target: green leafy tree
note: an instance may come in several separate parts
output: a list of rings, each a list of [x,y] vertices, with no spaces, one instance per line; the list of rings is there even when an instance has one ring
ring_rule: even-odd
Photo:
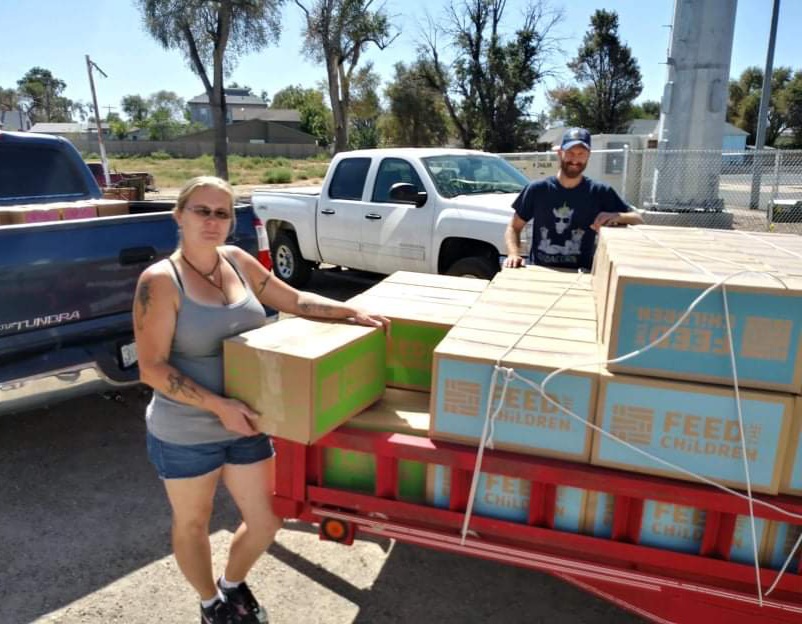
[[[385,97],[388,103],[388,112],[382,123],[382,133],[386,142],[391,145],[402,146],[439,146],[445,144],[448,139],[449,125],[448,114],[442,93],[430,85],[420,60],[408,66],[403,63],[397,63],[394,68],[395,76],[385,89]]]
[[[128,116],[129,120],[135,124],[142,124],[147,118],[150,111],[148,101],[140,95],[125,95],[121,101],[121,107],[124,113]]]
[[[431,86],[442,94],[446,109],[463,145],[499,152],[533,148],[538,128],[529,115],[534,89],[550,73],[547,62],[555,50],[554,28],[562,19],[562,13],[550,9],[541,1],[528,4],[520,18],[508,19],[506,0],[454,0],[448,7],[444,25],[431,22],[420,49],[419,66]],[[450,63],[443,57],[442,38],[456,53],[456,59]]]
[[[349,148],[354,149],[366,149],[378,147],[380,140],[379,119],[382,113],[380,100],[377,91],[381,81],[380,77],[373,69],[373,63],[368,63],[357,71],[352,82],[352,94],[349,139]]]
[[[28,113],[33,123],[42,122],[71,122],[74,103],[62,95],[66,87],[66,83],[53,75],[51,71],[40,67],[33,67],[17,83],[17,88],[18,95],[27,98],[31,103],[28,109]]]
[[[641,75],[637,61],[632,55],[631,49],[621,41],[618,31],[619,24],[617,12],[598,9],[591,18],[590,24],[576,57],[567,64],[580,87],[561,86],[549,92],[549,97],[552,104],[552,118],[560,118],[570,125],[582,126],[594,133],[623,133],[633,117],[633,103],[642,91]]]
[[[660,102],[647,100],[639,104],[632,105],[632,119],[659,119],[660,115]]]
[[[300,126],[301,130],[315,137],[319,146],[328,146],[332,140],[333,132],[331,111],[325,105],[323,92],[317,89],[305,88],[300,85],[286,87],[279,91],[273,96],[270,107],[276,109],[289,109],[298,111],[301,119]]]
[[[344,151],[348,145],[349,118],[351,106],[351,84],[357,65],[368,46],[372,44],[381,50],[385,49],[393,40],[389,18],[383,8],[372,10],[373,0],[294,0],[303,12],[306,20],[304,49],[310,58],[326,67],[328,92],[334,121],[335,152]]]
[[[166,48],[180,50],[188,60],[191,68],[201,79],[211,107],[215,140],[214,159],[216,175],[228,179],[227,149],[226,107],[223,78],[230,73],[241,55],[261,49],[279,38],[281,21],[279,10],[284,0],[137,0],[142,12],[147,31]]]
[[[775,145],[780,137],[786,130],[790,130],[793,138],[802,135],[802,71],[794,71],[788,67],[778,67],[772,72],[771,95],[769,102],[765,141],[766,145]],[[748,142],[754,146],[756,138],[759,109],[763,83],[763,72],[757,67],[751,67],[744,70],[738,80],[731,81],[729,85],[729,97],[727,113],[727,120],[745,131],[749,132]],[[801,141],[793,140],[792,145],[802,145]]]

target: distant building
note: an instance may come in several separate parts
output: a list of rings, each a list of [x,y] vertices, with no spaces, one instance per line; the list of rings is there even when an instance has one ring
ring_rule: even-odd
[[[299,144],[316,145],[317,141],[315,137],[283,123],[258,119],[253,119],[234,123],[227,128],[227,138],[230,143],[262,143],[285,144]],[[214,130],[210,128],[200,132],[177,137],[174,141],[214,141]]]
[[[87,138],[97,133],[97,128],[95,122],[40,122],[33,125],[29,131],[33,133],[49,134],[69,138]],[[110,135],[109,123],[102,122],[101,127],[104,138]]]
[[[226,123],[231,123],[236,120],[250,119],[255,118],[249,115],[265,110],[268,106],[261,98],[252,94],[247,88],[226,88],[225,92],[227,111]],[[213,127],[212,112],[208,97],[205,93],[193,98],[187,102],[191,121],[199,123],[209,127]],[[236,119],[234,115],[235,110],[239,111]]]
[[[0,111],[0,130],[19,132],[29,131],[31,129],[32,125],[31,121],[27,114],[20,110],[14,110],[10,111]]]

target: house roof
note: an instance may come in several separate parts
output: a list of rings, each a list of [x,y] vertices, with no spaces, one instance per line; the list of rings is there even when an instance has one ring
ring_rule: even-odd
[[[630,124],[627,131],[628,134],[639,135],[648,135],[656,133],[659,120],[649,119],[635,119]],[[749,133],[726,121],[724,125],[725,131],[725,135],[730,136],[747,136]]]
[[[299,111],[292,109],[276,109],[268,108],[261,110],[247,109],[243,109],[232,106],[232,121],[243,121],[257,119],[265,121],[284,122],[300,122],[301,120]]]
[[[29,132],[48,134],[78,134],[92,132],[96,132],[96,126],[94,122],[83,123],[69,122],[40,122],[32,126]],[[100,126],[105,130],[109,130],[109,124],[103,121]]]
[[[226,105],[231,106],[242,105],[266,107],[266,103],[259,97],[250,93],[245,89],[225,89],[226,99]],[[205,92],[189,100],[187,104],[209,105],[209,99]]]
[[[551,145],[553,145],[561,141],[563,134],[566,130],[566,127],[558,126],[559,127],[550,128],[542,133],[537,140],[538,143],[545,143]]]

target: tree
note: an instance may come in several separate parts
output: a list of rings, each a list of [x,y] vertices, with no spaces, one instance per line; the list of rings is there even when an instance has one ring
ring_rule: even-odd
[[[240,55],[263,48],[272,41],[277,41],[280,33],[280,16],[278,10],[285,0],[138,0],[148,32],[167,49],[179,49],[184,53],[192,69],[201,79],[211,107],[215,139],[214,158],[216,175],[228,179],[227,154],[226,105],[223,84],[225,75],[230,73]]]
[[[323,92],[317,89],[307,88],[299,86],[289,86],[276,92],[269,107],[275,109],[289,109],[298,111],[301,119],[300,126],[301,130],[315,137],[319,146],[328,146],[331,142],[333,133],[331,112],[325,104]]]
[[[403,63],[397,63],[394,68],[395,74],[392,82],[388,84],[385,90],[389,111],[382,125],[382,131],[386,141],[391,145],[404,146],[441,146],[448,140],[448,115],[443,97],[439,90],[432,87],[426,78],[426,71],[420,60],[408,67]]]
[[[0,87],[0,111],[10,111],[17,110],[18,106],[18,98],[17,91],[11,88],[7,89]]]
[[[771,96],[769,101],[765,140],[765,144],[773,146],[784,131],[789,130],[796,136],[802,135],[802,119],[799,114],[802,110],[802,71],[793,72],[790,67],[777,67],[772,73]],[[730,81],[727,120],[745,131],[749,132],[748,142],[755,145],[759,110],[763,81],[763,71],[756,67],[751,67],[744,70],[738,80]],[[793,141],[798,145],[800,141]]]
[[[349,139],[349,148],[354,149],[366,149],[378,147],[380,141],[379,120],[382,110],[377,90],[381,81],[380,77],[373,69],[372,61],[358,70],[352,80],[352,94]]]
[[[446,108],[464,146],[480,148],[491,151],[511,151],[534,146],[537,124],[528,117],[535,87],[550,71],[545,65],[557,46],[551,32],[563,17],[559,11],[551,11],[541,0],[527,6],[512,35],[504,36],[506,0],[462,0],[459,4],[453,0],[447,10],[446,25],[438,25],[429,20],[429,28],[420,47],[420,67],[431,86],[442,94]],[[444,35],[456,52],[456,60],[449,64],[442,56],[439,40]]]
[[[637,104],[632,107],[632,119],[660,119],[661,105],[658,101],[647,100],[639,104]]]
[[[590,19],[590,27],[585,35],[576,57],[567,64],[581,88],[561,86],[548,93],[552,104],[552,118],[561,117],[567,124],[585,127],[593,133],[617,133],[624,132],[633,115],[633,103],[642,91],[641,75],[638,64],[629,47],[621,42],[618,32],[618,14],[613,11],[597,10]]]
[[[31,101],[28,113],[31,118],[32,123],[43,122],[67,122],[72,120],[72,110],[74,103],[67,98],[61,95],[66,87],[66,83],[54,76],[51,71],[40,67],[33,67],[17,82],[18,90],[18,95],[27,98]]]
[[[374,0],[294,0],[305,14],[306,24],[304,31],[306,54],[316,62],[325,64],[330,103],[334,119],[335,152],[344,151],[348,144],[349,117],[351,102],[351,83],[355,69],[364,51],[371,43],[383,51],[396,37],[390,35],[391,26],[387,15],[382,8],[370,10]]]
[[[147,101],[141,95],[127,95],[122,98],[121,103],[122,110],[128,117],[130,121],[136,124],[142,124],[148,116],[150,108]]]

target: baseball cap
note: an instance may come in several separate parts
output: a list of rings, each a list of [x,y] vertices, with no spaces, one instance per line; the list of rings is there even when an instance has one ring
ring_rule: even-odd
[[[566,150],[577,145],[581,145],[590,151],[591,147],[591,135],[586,129],[580,128],[571,128],[565,132],[562,139],[561,148],[562,150]]]

